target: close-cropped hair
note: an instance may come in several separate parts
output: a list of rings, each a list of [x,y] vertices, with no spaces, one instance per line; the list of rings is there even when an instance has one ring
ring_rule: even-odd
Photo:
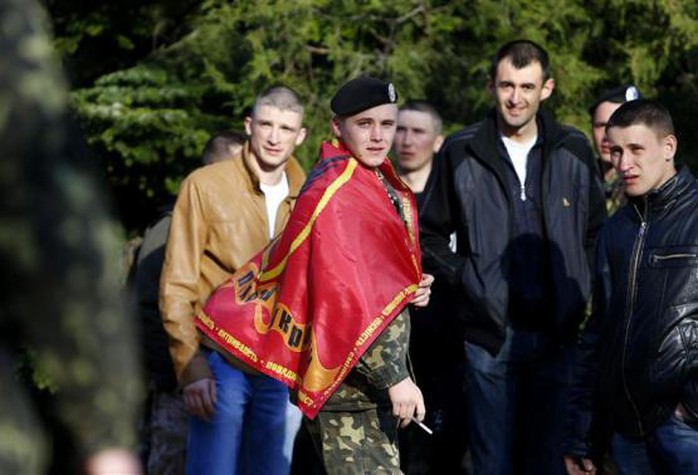
[[[241,147],[245,142],[247,138],[246,134],[238,130],[228,129],[217,133],[209,139],[204,148],[202,159],[204,164],[208,164],[223,160],[230,158],[230,147]]]
[[[509,58],[516,69],[521,69],[536,61],[541,65],[543,72],[543,79],[546,80],[550,78],[550,66],[548,53],[543,47],[532,41],[524,39],[519,39],[507,43],[499,48],[492,60],[490,72],[491,79],[495,79],[498,66],[502,60]]]
[[[286,86],[273,86],[257,96],[252,112],[252,117],[254,117],[258,108],[265,105],[275,107],[281,110],[287,110],[295,112],[301,115],[304,113],[304,107],[298,95],[290,88]]]
[[[423,100],[409,100],[399,108],[399,111],[415,111],[425,113],[431,117],[434,127],[434,131],[435,135],[441,134],[443,127],[443,122],[441,117],[435,107],[428,102]]]
[[[606,125],[606,131],[613,127],[625,128],[634,125],[644,125],[655,131],[658,136],[663,137],[674,134],[674,124],[670,113],[663,104],[655,100],[647,99],[639,99],[627,102],[620,106],[612,115],[609,119]]]

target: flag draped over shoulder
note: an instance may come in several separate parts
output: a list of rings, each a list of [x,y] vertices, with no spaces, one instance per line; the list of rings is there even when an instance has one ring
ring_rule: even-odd
[[[265,249],[242,267],[213,293],[197,317],[197,327],[219,347],[248,366],[283,382],[298,393],[298,404],[302,412],[312,418],[344,379],[368,347],[413,297],[422,275],[415,200],[411,192],[397,176],[389,161],[385,160],[378,170],[396,191],[402,206],[405,222],[398,214],[375,170],[365,167],[335,142],[322,144],[321,157],[303,188],[284,232]]]

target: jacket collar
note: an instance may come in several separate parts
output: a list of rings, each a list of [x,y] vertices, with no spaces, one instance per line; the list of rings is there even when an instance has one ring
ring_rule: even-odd
[[[470,146],[480,160],[488,162],[500,161],[497,152],[497,142],[499,139],[499,133],[497,122],[496,110],[493,107],[488,113],[486,117],[470,142]],[[541,108],[536,115],[536,119],[538,123],[538,136],[537,143],[543,143],[543,156],[546,157],[549,152],[560,139],[562,131],[551,112],[546,109]]]
[[[305,179],[304,171],[294,156],[291,157],[286,164],[285,170],[289,186],[289,193],[288,198],[297,198],[301,188]],[[257,192],[261,193],[259,177],[254,173],[252,163],[254,159],[250,147],[250,141],[246,140],[242,150],[242,161],[247,177],[252,188]]]
[[[691,193],[690,189],[695,186],[695,179],[686,166],[678,166],[676,174],[660,187],[642,196],[630,198],[631,203],[646,222],[650,218],[657,218],[670,209],[677,200],[682,197],[687,193]]]

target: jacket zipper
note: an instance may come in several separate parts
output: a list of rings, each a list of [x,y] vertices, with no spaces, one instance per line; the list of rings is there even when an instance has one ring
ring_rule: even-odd
[[[631,395],[626,378],[626,360],[628,345],[630,325],[632,320],[637,289],[636,286],[637,272],[639,265],[639,261],[640,253],[644,244],[644,240],[647,232],[648,223],[645,217],[634,207],[639,216],[641,221],[640,228],[637,235],[631,259],[630,275],[628,285],[626,321],[623,350],[621,364],[621,375],[625,394],[630,404],[635,415],[640,433],[644,435],[644,431],[640,414],[637,405]],[[647,203],[645,197],[645,212],[647,209]]]

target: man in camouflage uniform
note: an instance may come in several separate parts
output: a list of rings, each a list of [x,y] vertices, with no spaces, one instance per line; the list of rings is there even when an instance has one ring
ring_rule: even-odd
[[[2,271],[2,309],[0,313],[0,474],[42,474],[48,463],[47,445],[35,412],[13,371],[17,350],[26,345],[36,353],[38,363],[58,388],[55,399],[58,415],[68,431],[59,438],[76,449],[74,466],[64,473],[78,473],[77,463],[88,473],[139,473],[137,461],[127,449],[134,441],[135,409],[141,392],[133,336],[118,288],[116,273],[107,268],[106,256],[118,254],[119,245],[100,197],[103,192],[94,181],[92,166],[70,131],[65,84],[45,31],[47,19],[34,0],[5,0],[0,3],[0,141],[3,150],[0,165],[1,214],[0,219],[0,264]],[[67,459],[70,455],[61,451],[55,458]]]
[[[410,329],[408,311],[406,307],[385,329],[359,360],[347,377],[327,401],[314,419],[305,418],[304,422],[323,460],[328,474],[387,474],[400,473],[397,440],[398,427],[408,425],[413,417],[423,421],[425,410],[422,394],[411,378],[407,366],[407,353]],[[331,103],[333,113],[332,128],[334,134],[349,152],[364,166],[375,169],[384,162],[392,145],[397,126],[397,96],[392,84],[370,77],[361,77],[350,81],[340,88]],[[426,306],[429,300],[430,288],[433,277],[425,274],[412,304],[416,306]],[[392,187],[377,173],[397,211],[404,220],[404,211]],[[351,318],[350,314],[339,318]]]

